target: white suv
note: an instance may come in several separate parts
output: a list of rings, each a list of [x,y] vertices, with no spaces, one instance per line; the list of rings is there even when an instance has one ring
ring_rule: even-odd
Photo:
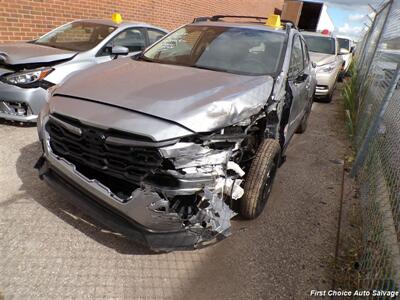
[[[331,101],[338,77],[343,67],[344,63],[342,56],[344,53],[340,52],[337,38],[333,36],[312,32],[301,32],[308,46],[310,53],[311,60],[317,65],[316,71],[317,85],[315,93],[315,97],[320,100],[327,102]]]

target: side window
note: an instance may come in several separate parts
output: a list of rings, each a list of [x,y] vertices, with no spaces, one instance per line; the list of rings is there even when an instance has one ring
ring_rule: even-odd
[[[302,40],[303,52],[305,67],[308,66],[308,65],[310,61],[309,52],[308,53],[308,48],[304,40]]]
[[[172,35],[163,40],[158,44],[156,44],[160,46],[151,48],[148,50],[147,54],[158,59],[163,59],[173,61],[175,62],[179,59],[185,60],[189,57],[195,45],[201,36],[202,32],[198,30],[194,31],[186,28],[181,28]]]
[[[121,46],[129,48],[129,52],[135,52],[143,50],[146,46],[145,37],[143,30],[139,28],[133,28],[129,29],[123,31],[116,36],[110,41],[106,45],[99,55],[102,56],[111,55],[111,48],[114,46]]]
[[[163,36],[167,34],[163,32],[155,29],[148,28],[147,30],[149,41],[149,45],[153,44],[154,43],[163,37]]]
[[[289,71],[289,77],[294,77],[300,74],[304,69],[303,49],[302,46],[300,38],[297,34],[294,38],[293,46],[291,56]]]
[[[336,49],[335,53],[337,56],[338,52],[339,54],[340,48],[337,38],[336,40]]]
[[[123,46],[128,48],[130,52],[134,52],[143,50],[145,47],[145,37],[142,30],[138,28],[132,28],[134,29],[129,29],[122,32],[113,39],[113,46]]]

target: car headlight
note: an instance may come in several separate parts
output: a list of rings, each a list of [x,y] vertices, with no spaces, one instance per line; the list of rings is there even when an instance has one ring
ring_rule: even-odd
[[[212,133],[195,135],[183,138],[177,143],[159,149],[164,158],[170,159],[176,169],[205,166],[227,164],[228,160],[237,149],[238,144],[246,137],[241,126],[230,126]]]
[[[28,85],[42,80],[54,70],[53,68],[42,68],[38,69],[32,70],[18,72],[8,75],[4,76],[4,80],[9,83],[16,85]]]
[[[333,71],[334,69],[335,71],[336,63],[337,62],[333,62],[323,65],[317,67],[317,72],[322,72],[329,73]]]

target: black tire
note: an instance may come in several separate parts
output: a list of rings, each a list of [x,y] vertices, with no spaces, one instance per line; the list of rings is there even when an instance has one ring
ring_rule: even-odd
[[[333,97],[333,95],[335,88],[333,88],[331,92],[331,93],[324,97],[317,98],[316,101],[316,102],[325,103],[330,103],[332,101]]]
[[[313,101],[315,102],[322,103],[330,103],[332,101],[333,97],[333,90],[331,93],[326,96],[324,96],[314,97]]]
[[[332,91],[324,100],[325,103],[331,103],[333,98],[334,88]]]
[[[281,149],[279,142],[273,139],[267,139],[262,141],[257,152],[256,156],[252,162],[245,181],[244,188],[245,193],[244,194],[240,201],[240,212],[241,216],[247,219],[255,219],[260,215],[266,205],[279,164]]]
[[[343,82],[346,75],[345,73],[341,73],[338,75],[337,82]]]
[[[296,130],[296,133],[301,134],[305,132],[307,127],[309,115],[310,115],[312,104],[313,102],[311,98],[310,101],[310,102],[307,107],[306,110],[305,114],[304,114],[300,124]]]

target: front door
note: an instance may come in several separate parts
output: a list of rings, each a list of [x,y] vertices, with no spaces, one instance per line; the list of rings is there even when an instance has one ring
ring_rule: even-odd
[[[134,55],[145,49],[146,45],[146,37],[144,29],[135,27],[134,28],[130,28],[123,31],[118,34],[109,41],[96,57],[96,62],[101,63],[109,61],[113,59],[114,57],[111,52],[113,46],[121,46],[125,47],[129,49],[129,56]]]
[[[309,80],[309,74],[305,71],[305,67],[303,50],[301,40],[299,35],[295,35],[294,37],[292,50],[289,71],[289,85],[291,90],[292,96],[292,101],[289,119],[288,127],[286,130],[286,140],[289,140],[295,132],[301,121],[303,114],[308,98],[308,94],[307,87]]]

